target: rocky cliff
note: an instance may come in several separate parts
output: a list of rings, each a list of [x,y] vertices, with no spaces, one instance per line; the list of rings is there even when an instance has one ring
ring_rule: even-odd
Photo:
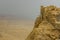
[[[60,40],[60,8],[59,8],[55,6],[51,5],[52,6],[45,6],[47,7],[41,6],[41,15],[39,15],[36,19],[34,27],[32,31],[29,35],[26,40]]]

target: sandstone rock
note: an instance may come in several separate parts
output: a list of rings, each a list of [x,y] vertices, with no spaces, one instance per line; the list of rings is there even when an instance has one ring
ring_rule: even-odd
[[[26,40],[60,40],[60,18],[59,20],[60,16],[60,8],[55,7],[55,6],[52,5],[50,6],[45,7],[41,6],[41,15],[38,17],[37,18],[35,22],[35,24],[34,28],[27,38]]]

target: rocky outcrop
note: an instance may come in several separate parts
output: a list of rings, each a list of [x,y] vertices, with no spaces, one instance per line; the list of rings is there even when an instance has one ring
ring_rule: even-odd
[[[35,24],[34,28],[27,38],[26,40],[60,40],[60,18],[59,20],[60,16],[60,8],[54,7],[56,6],[50,5],[52,6],[46,6],[48,7],[41,6],[41,15],[38,17],[37,18],[35,22]]]

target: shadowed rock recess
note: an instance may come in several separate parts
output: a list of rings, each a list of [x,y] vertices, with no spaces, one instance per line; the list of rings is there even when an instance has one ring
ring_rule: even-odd
[[[41,6],[41,12],[40,16],[37,17],[35,23],[34,27],[32,31],[28,36],[26,39],[27,40],[60,40],[60,8],[59,8],[55,6],[51,5],[49,6],[45,6],[47,7]]]

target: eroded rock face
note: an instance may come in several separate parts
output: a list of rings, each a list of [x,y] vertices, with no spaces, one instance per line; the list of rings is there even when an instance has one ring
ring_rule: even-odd
[[[60,8],[58,8],[54,6],[50,5],[52,6],[49,6],[45,7],[41,6],[41,15],[38,17],[37,18],[35,22],[35,24],[34,28],[27,38],[26,40],[60,40]]]

